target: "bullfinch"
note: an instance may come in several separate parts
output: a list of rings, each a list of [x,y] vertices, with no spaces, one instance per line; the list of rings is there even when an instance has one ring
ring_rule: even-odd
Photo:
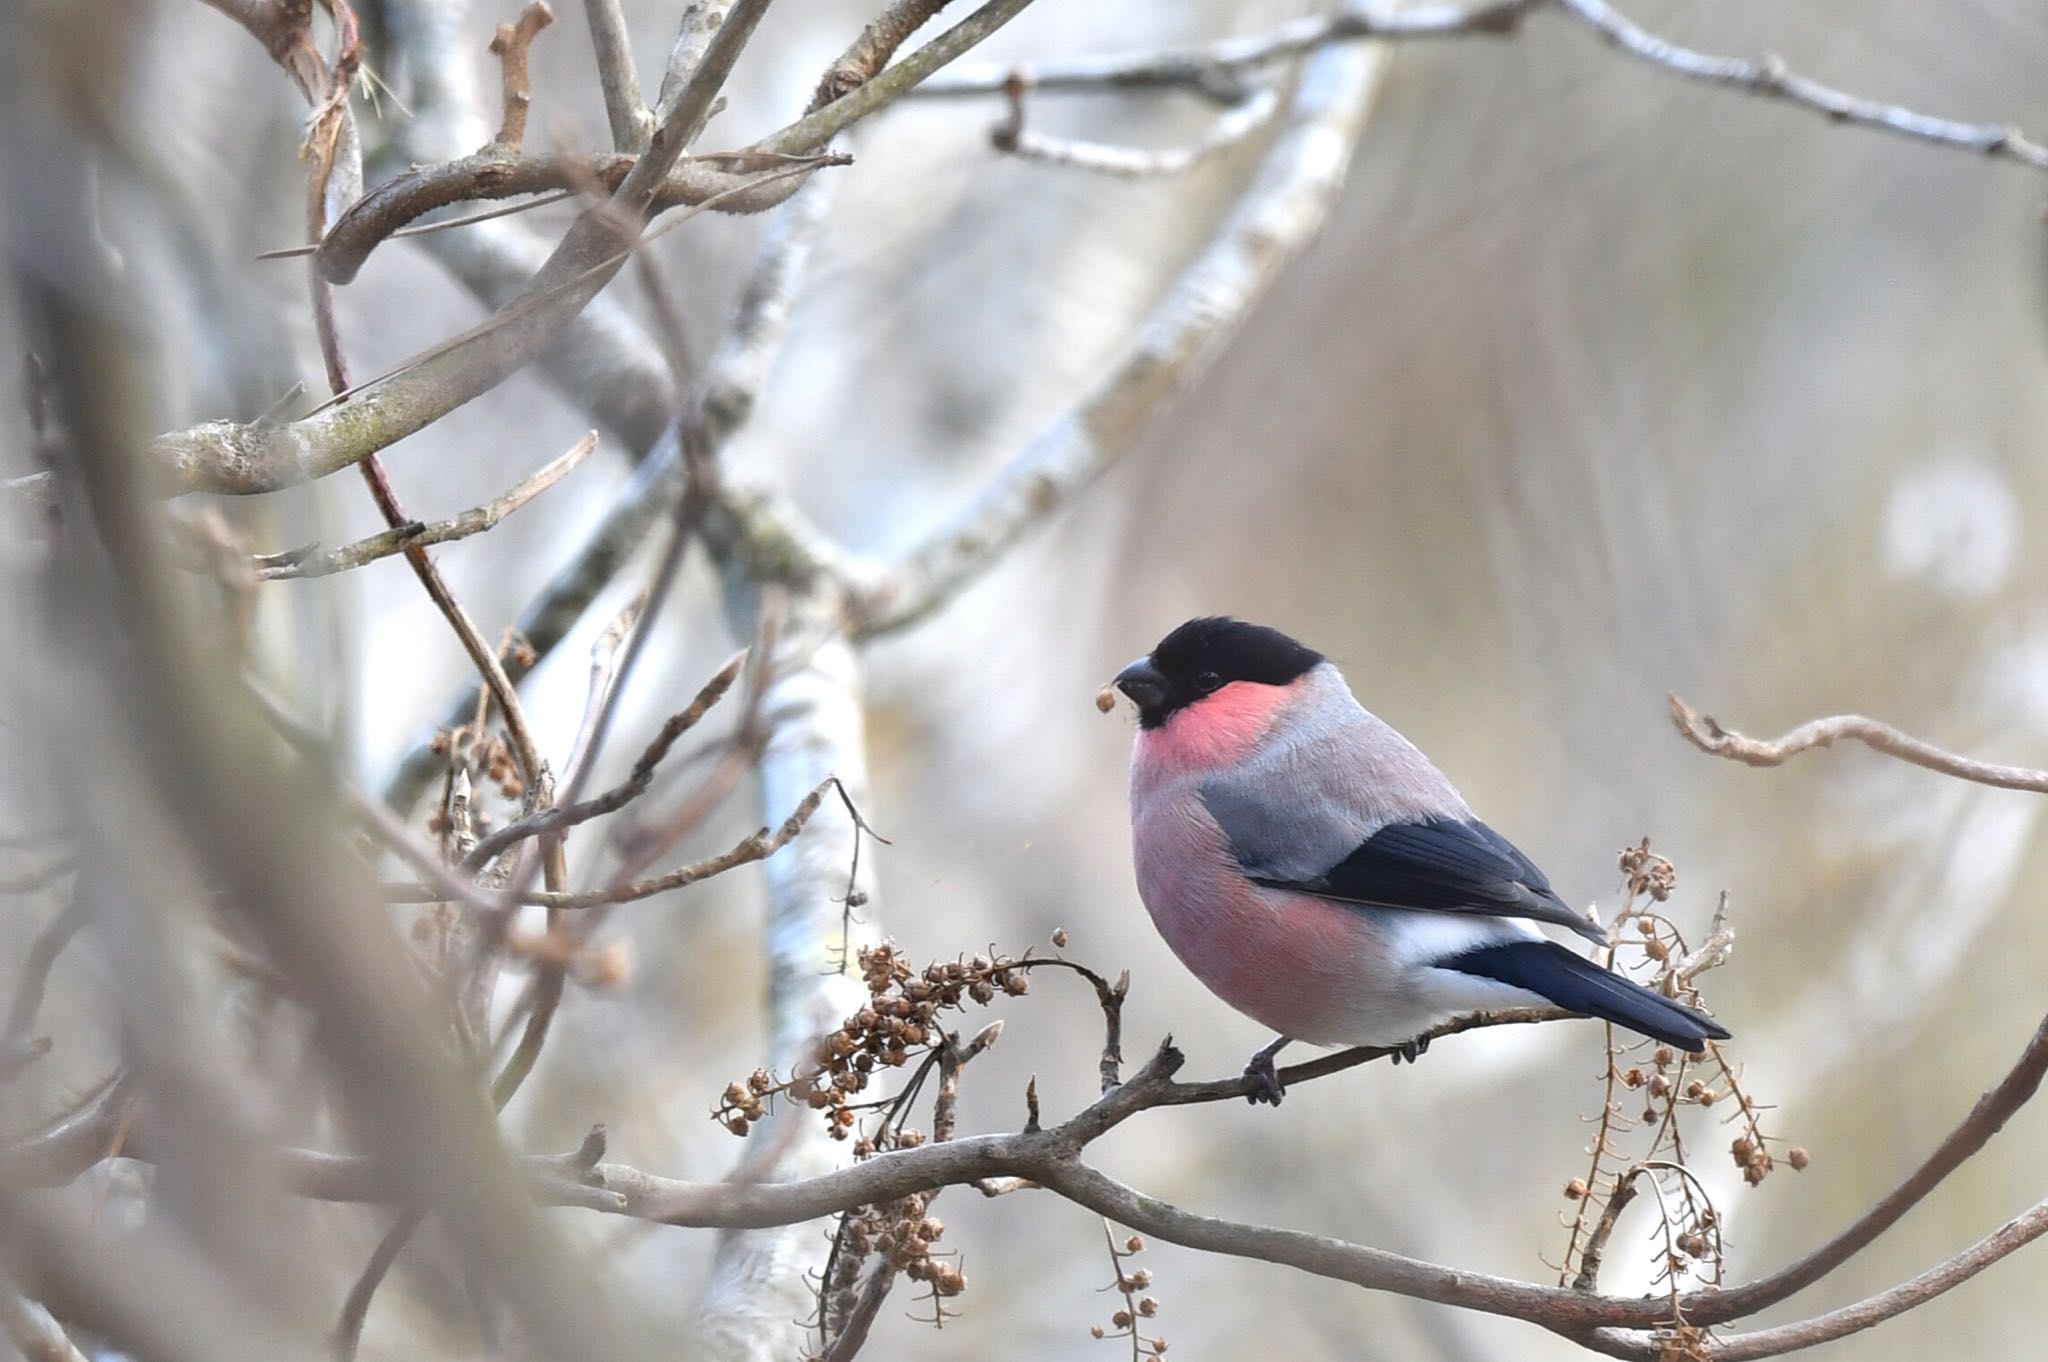
[[[1274,1057],[1290,1041],[1395,1047],[1415,1059],[1425,1031],[1477,1011],[1548,1005],[1605,1020],[1693,1053],[1730,1033],[1709,1017],[1602,967],[1540,934],[1538,925],[1563,927],[1604,945],[1598,925],[1562,900],[1530,858],[1476,817],[1450,781],[1408,740],[1357,702],[1341,673],[1319,653],[1277,630],[1226,618],[1198,618],[1178,627],[1113,681],[1138,709],[1130,791],[1137,887],[1155,926],[1180,960],[1221,999],[1279,1034],[1246,1068],[1261,1084],[1252,1101],[1280,1101]]]

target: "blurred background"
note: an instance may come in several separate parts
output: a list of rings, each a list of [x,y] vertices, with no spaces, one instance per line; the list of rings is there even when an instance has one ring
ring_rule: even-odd
[[[1227,612],[1285,628],[1338,660],[1366,704],[1417,741],[1573,902],[1617,906],[1616,850],[1645,836],[1677,865],[1676,918],[1696,934],[1728,891],[1736,953],[1703,981],[1773,1134],[1812,1150],[1812,1167],[1744,1187],[1714,1113],[1693,1113],[1698,1167],[1726,1217],[1732,1281],[1801,1255],[1893,1187],[2004,1071],[2048,1006],[2039,797],[1971,787],[1851,749],[1760,772],[1701,757],[1671,730],[1667,691],[1759,736],[1826,712],[1861,711],[1988,760],[2048,764],[2048,385],[2044,385],[2042,177],[2011,165],[1848,128],[1626,61],[1559,17],[1536,14],[1514,36],[1398,45],[1333,218],[1200,383],[1101,482],[935,618],[866,652],[875,927],[920,961],[1071,936],[1070,955],[1134,980],[1125,1023],[1133,1057],[1171,1031],[1199,1077],[1232,1075],[1266,1035],[1207,995],[1155,938],[1131,884],[1123,779],[1133,721],[1091,705],[1101,682],[1188,615]],[[857,128],[789,341],[729,461],[786,488],[828,532],[862,552],[905,548],[945,518],[1103,369],[1245,180],[1257,142],[1175,178],[1122,181],[995,153],[992,99],[910,101]],[[1552,1281],[1603,1071],[1599,1029],[1576,1022],[1445,1040],[1417,1068],[1373,1066],[1294,1089],[1280,1110],[1217,1106],[1147,1114],[1095,1147],[1107,1172],[1195,1211],[1310,1230],[1490,1273]],[[125,96],[194,231],[111,227],[165,370],[156,430],[256,411],[319,368],[299,265],[251,258],[301,235],[300,101],[257,43],[198,2],[137,4]],[[536,1077],[504,1115],[511,1148],[561,1150],[604,1120],[615,1159],[697,1181],[723,1177],[747,1148],[707,1119],[719,1091],[767,1054],[758,871],[621,909],[605,931],[632,959],[620,988],[572,991]],[[1799,71],[1914,110],[2048,131],[2048,17],[2016,0],[1729,0],[1714,6],[1635,0],[1640,22],[1715,53],[1780,53]],[[397,558],[328,581],[264,587],[256,634],[269,674],[339,739],[345,768],[374,789],[465,683],[467,661]],[[1146,1254],[1174,1358],[1480,1359],[1579,1355],[1539,1330],[1159,1244]],[[1046,1196],[954,1193],[939,1205],[971,1285],[941,1332],[886,1307],[871,1349],[903,1358],[1108,1356],[1109,1265],[1094,1216]],[[473,506],[576,441],[593,416],[527,373],[387,453],[386,466],[421,515]],[[2037,1200],[2048,1111],[2031,1109],[1874,1248],[1760,1323],[1800,1318],[1911,1277]],[[964,1130],[1016,1129],[1030,1075],[1054,1115],[1090,1099],[1100,1019],[1085,990],[1054,976],[993,1008],[1007,1030],[962,1087]],[[513,620],[631,475],[614,443],[496,531],[436,555],[486,634]],[[0,1095],[11,1138],[99,1079],[141,1010],[104,940],[60,962],[39,1025],[54,1049]],[[2048,1262],[2037,1250],[1816,1359],[2025,1356],[2037,1337]],[[1043,0],[975,55],[1002,62],[1200,42],[1314,10],[1301,2],[1102,7]],[[359,372],[374,373],[474,322],[480,307],[425,249],[392,243],[338,299]],[[818,0],[770,11],[710,136],[733,145],[784,122],[874,6]],[[693,563],[623,701],[609,778],[733,648],[710,571]],[[549,1211],[658,1333],[685,1331],[717,1236]],[[703,216],[653,245],[694,351],[712,346],[750,269],[762,222]],[[428,1251],[403,1261],[369,1319],[365,1357],[474,1354],[458,1300]],[[582,16],[570,5],[536,46],[532,147],[607,142]],[[1154,147],[1197,136],[1214,110],[1175,94],[1035,98],[1035,129]],[[338,1300],[389,1213],[287,1201],[262,1231]],[[263,549],[379,528],[354,477],[219,508]],[[13,687],[8,832],[117,771],[70,768],[39,730],[47,686]],[[544,748],[565,748],[581,713],[590,637],[647,578],[642,563],[525,686]],[[62,881],[7,900],[5,978],[63,897]],[[653,84],[680,6],[627,4],[644,81]],[[764,817],[744,788],[684,851],[718,850]],[[143,1215],[145,1171],[119,1162],[93,1174],[90,1196]],[[1610,1256],[1609,1289],[1650,1290],[1649,1241],[1625,1231]],[[470,6],[476,81],[496,87],[483,42],[513,7]],[[9,841],[0,878],[29,875],[45,848]],[[10,574],[32,570],[34,536],[13,535]],[[9,475],[31,466],[11,419]],[[568,205],[523,219],[552,236]]]

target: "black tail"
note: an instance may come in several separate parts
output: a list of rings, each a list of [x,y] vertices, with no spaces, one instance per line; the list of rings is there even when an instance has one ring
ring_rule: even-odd
[[[1565,946],[1547,940],[1505,943],[1476,949],[1437,963],[1438,967],[1480,976],[1537,994],[1565,1009],[1612,1022],[1696,1054],[1703,1051],[1705,1039],[1726,1039],[1732,1034],[1711,1018],[1579,956]]]

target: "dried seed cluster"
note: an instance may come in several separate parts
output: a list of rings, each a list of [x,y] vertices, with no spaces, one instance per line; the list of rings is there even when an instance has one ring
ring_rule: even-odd
[[[1657,1334],[1658,1362],[1705,1362],[1711,1356],[1708,1350],[1709,1336],[1705,1330],[1689,1323],[1681,1323]]]
[[[1685,1108],[1724,1108],[1723,1122],[1738,1128],[1729,1147],[1748,1184],[1758,1185],[1774,1166],[1758,1117],[1761,1110],[1719,1043],[1710,1041],[1699,1059],[1666,1046],[1627,1040],[1610,1030],[1606,1104],[1598,1119],[1588,1172],[1565,1182],[1562,1195],[1575,1206],[1560,1280],[1567,1283],[1588,1258],[1595,1260],[1613,1221],[1601,1216],[1618,1190],[1640,1178],[1654,1179],[1661,1194],[1654,1199],[1665,1215],[1656,1276],[1670,1285],[1675,1304],[1681,1279],[1689,1276],[1717,1285],[1723,1268],[1722,1219],[1688,1164],[1689,1144],[1679,1121]],[[1618,969],[1624,956],[1648,963],[1637,971],[1641,983],[1695,1007],[1701,1003],[1694,976],[1718,961],[1731,939],[1720,911],[1700,951],[1693,954],[1675,920],[1661,908],[1674,894],[1678,878],[1670,861],[1654,852],[1647,837],[1617,855],[1627,893],[1611,936]],[[1678,1347],[1671,1357],[1689,1357],[1684,1329],[1668,1334]],[[1809,1161],[1804,1149],[1785,1154],[1796,1169]],[[1624,1148],[1634,1131],[1646,1136],[1636,1148]]]
[[[502,735],[487,732],[477,739],[469,725],[438,731],[430,741],[430,751],[442,757],[456,752],[467,762],[474,776],[495,785],[507,800],[519,800],[525,795],[526,787],[511,746]],[[430,830],[438,833],[445,830],[445,814],[437,813],[430,823]]]
[[[817,1057],[780,1081],[763,1069],[727,1087],[713,1117],[735,1134],[744,1135],[765,1115],[768,1102],[779,1095],[820,1112],[835,1139],[853,1136],[859,1108],[873,1104],[856,1101],[878,1069],[901,1068],[911,1057],[928,1054],[946,1042],[940,1014],[991,1002],[999,995],[1016,996],[1028,993],[1031,960],[981,955],[914,969],[895,945],[885,944],[860,950],[856,962],[869,995],[869,1002],[821,1041]],[[857,1148],[862,1155],[874,1152],[875,1142],[863,1137]]]
[[[1120,1292],[1124,1304],[1111,1315],[1109,1328],[1097,1324],[1089,1328],[1091,1337],[1098,1340],[1109,1338],[1131,1338],[1134,1359],[1161,1358],[1169,1348],[1168,1340],[1160,1336],[1147,1336],[1139,1331],[1139,1322],[1157,1317],[1159,1302],[1145,1291],[1153,1284],[1150,1269],[1129,1267],[1126,1260],[1144,1251],[1146,1245],[1142,1236],[1133,1233],[1119,1246],[1105,1224],[1116,1279],[1102,1290]]]
[[[1620,868],[1627,880],[1628,892],[1631,898],[1645,897],[1660,903],[1668,900],[1676,887],[1675,867],[1669,860],[1651,851],[1647,835],[1639,844],[1623,849],[1619,857]]]
[[[933,1248],[944,1235],[945,1224],[929,1214],[931,1193],[921,1193],[865,1209],[845,1219],[825,1296],[833,1319],[844,1320],[853,1310],[863,1270],[870,1257],[878,1258],[884,1270],[899,1272],[911,1280],[926,1284],[934,1297],[948,1299],[960,1295],[967,1281],[960,1269]]]

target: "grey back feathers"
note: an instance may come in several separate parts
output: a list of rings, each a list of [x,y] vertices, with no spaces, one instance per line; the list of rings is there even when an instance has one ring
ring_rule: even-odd
[[[1604,934],[1555,895],[1543,873],[1508,841],[1478,820],[1446,777],[1398,732],[1356,703],[1340,673],[1325,662],[1312,670],[1301,693],[1251,755],[1235,769],[1204,778],[1199,792],[1246,876],[1260,884],[1362,905],[1530,919],[1565,926],[1598,941]]]
[[[1295,700],[1287,707],[1255,751],[1236,768],[1204,779],[1200,793],[1248,874],[1284,879],[1311,879],[1341,862],[1354,848],[1388,824],[1442,817],[1469,818],[1471,812],[1448,779],[1399,733],[1358,704],[1337,669],[1326,661],[1313,669]]]

